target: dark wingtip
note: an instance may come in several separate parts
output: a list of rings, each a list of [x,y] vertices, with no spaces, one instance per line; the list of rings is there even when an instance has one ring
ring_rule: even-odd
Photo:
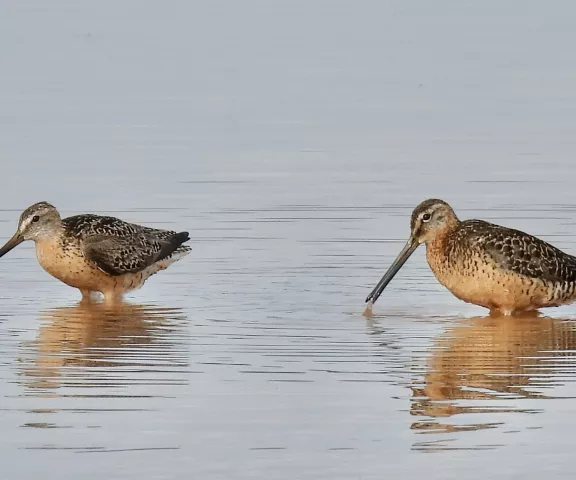
[[[172,235],[164,240],[165,244],[164,246],[157,256],[155,261],[161,260],[171,255],[177,251],[181,251],[190,249],[190,247],[181,245],[190,239],[188,232],[180,232]]]
[[[184,232],[180,232],[172,236],[171,240],[171,244],[172,243],[179,246],[180,245],[190,240],[189,233],[190,232],[185,231]]]

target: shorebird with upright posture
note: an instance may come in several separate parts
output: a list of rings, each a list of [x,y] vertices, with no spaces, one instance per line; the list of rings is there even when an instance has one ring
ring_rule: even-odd
[[[416,206],[411,217],[411,235],[406,245],[377,285],[366,299],[368,312],[392,279],[420,244],[425,244],[428,264],[439,282],[447,288],[459,299],[508,315],[571,303],[576,300],[576,258],[537,238],[523,232],[479,220],[459,220],[450,205],[440,199],[429,199]]]
[[[124,293],[141,287],[148,278],[188,254],[191,248],[182,244],[189,240],[188,232],[177,232],[150,228],[125,222],[114,217],[85,214],[73,216],[62,219],[56,208],[47,202],[39,202],[29,207],[21,214],[16,233],[0,250],[0,258],[25,240],[35,241],[37,258],[41,266],[51,275],[70,286],[80,289],[84,300],[90,300],[95,292],[103,293],[105,302],[114,302],[120,300]]]

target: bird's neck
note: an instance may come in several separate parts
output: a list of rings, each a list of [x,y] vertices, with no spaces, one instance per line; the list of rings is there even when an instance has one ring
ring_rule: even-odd
[[[446,223],[445,227],[438,231],[436,233],[432,239],[426,243],[427,254],[428,256],[432,255],[439,261],[443,261],[447,258],[448,254],[449,239],[451,234],[457,229],[460,222],[455,216],[454,219]]]
[[[65,227],[61,221],[59,221],[50,225],[50,227],[42,230],[36,234],[36,235],[33,239],[36,244],[49,243],[55,242],[62,238],[65,234]]]

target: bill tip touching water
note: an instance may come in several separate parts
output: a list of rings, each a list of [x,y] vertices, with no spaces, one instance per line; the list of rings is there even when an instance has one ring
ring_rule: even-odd
[[[460,220],[448,203],[439,199],[428,199],[418,205],[412,213],[410,227],[411,232],[408,241],[384,275],[366,299],[367,304],[366,311],[371,313],[372,307],[389,283],[420,244],[425,244],[427,261],[437,280],[458,298],[466,302],[487,308],[492,312],[509,315],[571,303],[576,300],[576,257],[562,251],[546,242],[526,233],[480,220]]]
[[[369,317],[373,315],[373,302],[372,300],[368,300],[366,303],[366,305],[365,309],[363,313],[364,316]]]
[[[0,249],[0,258],[24,241],[31,240],[35,242],[36,252],[39,263],[47,272],[67,285],[80,289],[84,301],[91,301],[95,293],[103,294],[105,301],[112,303],[121,299],[124,293],[141,287],[149,277],[190,253],[191,248],[183,244],[189,240],[189,232],[177,232],[146,227],[126,222],[114,217],[85,214],[72,216],[62,219],[57,209],[48,202],[39,202],[27,208],[21,215],[16,232]]]

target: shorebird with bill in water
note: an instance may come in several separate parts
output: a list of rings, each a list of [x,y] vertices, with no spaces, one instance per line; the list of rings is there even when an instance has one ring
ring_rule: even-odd
[[[80,289],[84,300],[91,300],[94,293],[99,292],[103,294],[105,302],[115,302],[121,299],[124,293],[140,288],[150,276],[166,268],[189,253],[191,248],[182,244],[189,240],[188,232],[177,232],[151,228],[126,222],[114,217],[85,214],[62,218],[54,206],[46,202],[39,202],[29,207],[21,214],[16,233],[0,250],[0,258],[25,240],[35,241],[36,253],[40,265],[50,274],[67,285]]]
[[[416,206],[411,217],[411,234],[407,243],[380,281],[367,298],[367,314],[371,313],[372,306],[409,257],[420,244],[425,244],[427,261],[437,280],[461,300],[508,315],[571,303],[576,300],[576,258],[562,251],[546,242],[526,233],[480,220],[470,220],[460,221],[448,203],[438,199],[429,199]]]

